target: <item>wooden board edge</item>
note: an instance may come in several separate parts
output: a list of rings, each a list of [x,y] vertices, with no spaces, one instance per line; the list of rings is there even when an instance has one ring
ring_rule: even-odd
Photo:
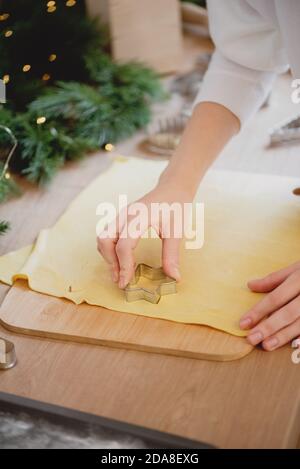
[[[88,338],[84,338],[74,335],[69,335],[57,332],[53,333],[39,330],[29,329],[7,323],[0,316],[0,324],[8,331],[18,334],[68,342],[72,342],[90,345],[97,345],[112,348],[159,354],[174,356],[181,358],[198,359],[209,361],[225,362],[238,360],[243,358],[253,351],[253,347],[250,345],[241,352],[222,354],[209,354],[159,347],[153,347],[136,343],[121,342],[102,339]]]

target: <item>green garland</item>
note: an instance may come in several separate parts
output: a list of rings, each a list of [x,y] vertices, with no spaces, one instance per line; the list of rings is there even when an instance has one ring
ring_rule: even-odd
[[[112,61],[108,48],[107,34],[104,28],[100,28],[91,20],[86,17],[84,2],[79,0],[71,8],[66,6],[66,0],[56,0],[54,10],[50,11],[46,1],[26,0],[3,0],[1,4],[2,9],[0,25],[0,72],[7,82],[7,103],[0,107],[0,123],[9,127],[14,133],[18,141],[18,146],[12,161],[11,169],[23,175],[33,182],[44,183],[49,181],[60,167],[68,160],[74,160],[84,155],[89,151],[95,150],[108,142],[115,143],[124,138],[129,136],[149,122],[151,116],[150,107],[152,101],[164,99],[168,96],[162,89],[159,79],[156,73],[140,63],[117,64]],[[11,193],[11,182],[4,179],[0,183],[0,189],[5,195],[0,201]],[[8,144],[6,136],[0,133],[0,148],[5,150]]]

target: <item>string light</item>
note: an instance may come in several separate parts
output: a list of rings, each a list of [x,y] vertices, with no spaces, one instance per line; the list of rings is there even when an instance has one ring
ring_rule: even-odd
[[[48,60],[51,62],[55,61],[57,57],[57,55],[53,53],[53,54],[50,55]]]
[[[3,81],[6,85],[10,80],[10,76],[7,74],[3,76]]]
[[[66,6],[71,7],[75,5],[76,4],[76,0],[67,0],[66,5]]]
[[[23,66],[23,69],[22,67],[23,72],[27,72],[30,71],[31,67],[31,65],[27,64]]]
[[[7,13],[3,13],[5,14],[1,14],[0,17],[0,21],[4,21],[9,18],[10,15]]]
[[[44,124],[46,122],[46,118],[45,116],[41,116],[36,119],[36,123],[39,125]]]
[[[54,5],[52,6],[51,6],[47,8],[47,12],[51,13],[54,12],[55,12],[56,8],[56,6]]]
[[[104,148],[105,148],[106,151],[110,152],[114,150],[114,145],[110,143],[107,143]]]
[[[13,35],[13,31],[11,30],[7,30],[8,31],[5,31],[4,35],[6,36],[4,37],[8,37],[7,38],[12,36]]]
[[[51,7],[55,6],[55,3],[57,2],[53,1],[49,1],[48,0],[47,7]]]
[[[49,74],[45,73],[42,77],[43,82],[44,81],[48,81],[51,77]]]

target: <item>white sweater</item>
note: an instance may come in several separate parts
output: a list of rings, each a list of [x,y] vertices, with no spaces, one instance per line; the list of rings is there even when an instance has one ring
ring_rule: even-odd
[[[230,110],[239,118],[242,125],[256,112],[263,103],[271,89],[276,74],[286,72],[290,65],[294,78],[300,78],[300,0],[207,0],[211,35],[216,47],[213,57],[194,105],[204,101],[216,102],[223,105]]]

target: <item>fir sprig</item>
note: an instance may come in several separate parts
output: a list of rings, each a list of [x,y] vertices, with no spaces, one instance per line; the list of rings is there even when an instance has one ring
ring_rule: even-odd
[[[3,176],[0,179],[0,203],[7,199],[8,197],[18,195],[20,194],[20,190],[16,183],[10,178],[8,179]],[[10,227],[10,225],[7,221],[1,220],[0,221],[0,235],[2,235],[6,233]],[[0,163],[0,174],[2,173],[3,167],[3,163]]]
[[[0,235],[2,235],[6,233],[9,229],[10,228],[10,224],[6,221],[1,221],[0,219]]]
[[[0,180],[0,203],[10,197],[15,196],[20,194],[20,189],[18,186],[11,177],[8,179],[4,178],[6,177],[1,177]],[[0,163],[0,174],[2,173],[3,165],[4,164]]]

